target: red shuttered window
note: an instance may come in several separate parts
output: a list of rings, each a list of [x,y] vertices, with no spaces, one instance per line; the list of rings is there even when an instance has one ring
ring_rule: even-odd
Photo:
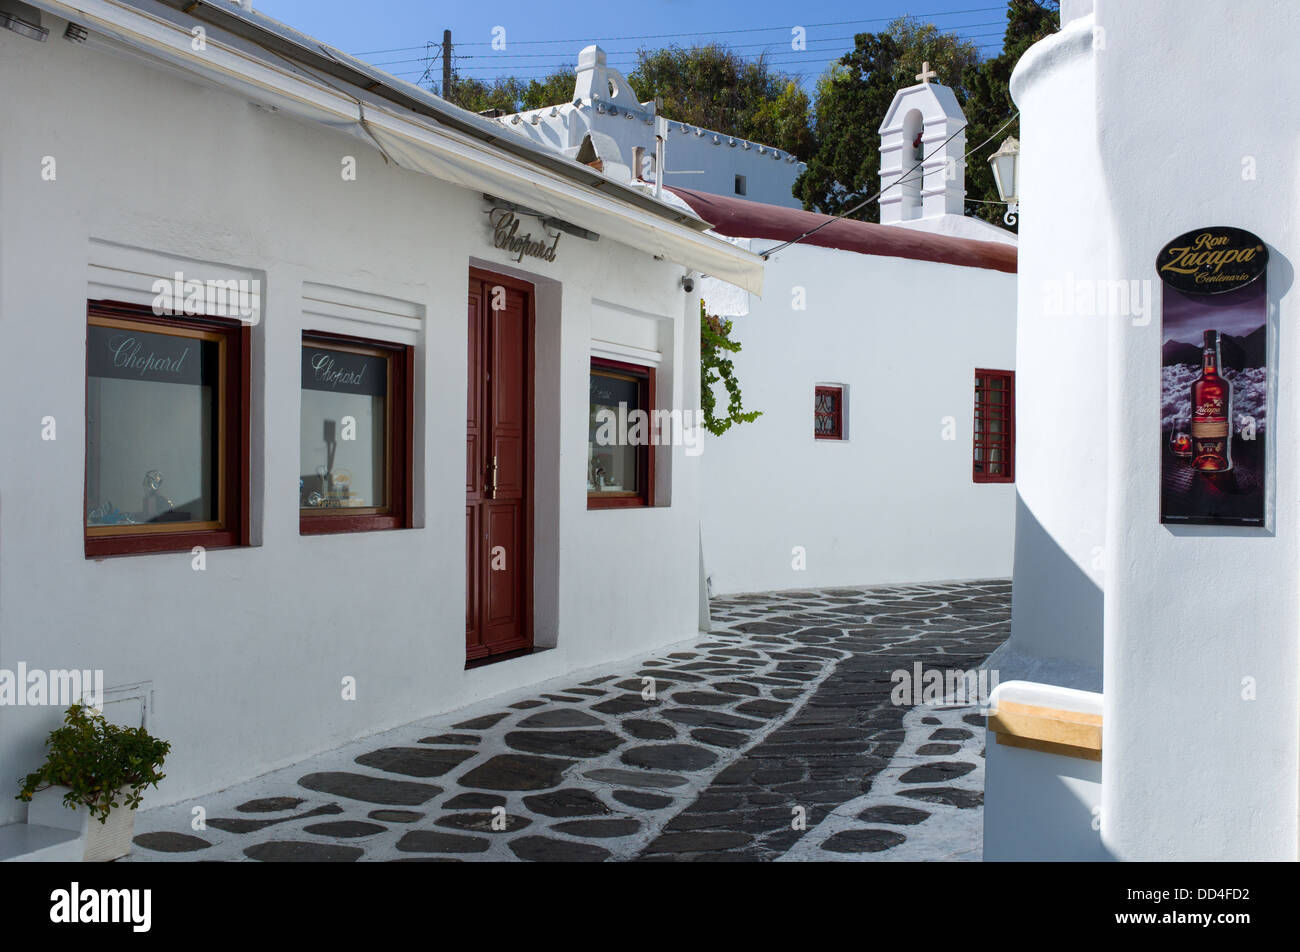
[[[973,438],[973,481],[978,482],[1014,482],[1015,423],[1014,372],[978,369],[975,373],[974,431]]]
[[[839,387],[825,386],[816,386],[815,391],[814,420],[814,437],[820,440],[843,440],[843,389]]]

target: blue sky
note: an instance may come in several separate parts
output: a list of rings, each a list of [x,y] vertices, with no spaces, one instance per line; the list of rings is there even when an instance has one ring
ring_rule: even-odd
[[[572,67],[581,46],[597,41],[608,52],[611,65],[630,72],[636,48],[717,40],[733,46],[748,57],[767,51],[773,66],[801,77],[809,88],[828,63],[853,46],[853,33],[879,31],[893,18],[909,13],[972,40],[986,56],[999,53],[1007,0],[825,0],[797,6],[772,0],[667,0],[646,0],[577,4],[520,0],[449,3],[408,0],[252,0],[256,9],[413,82],[419,80],[427,65],[426,43],[440,44],[443,29],[452,29],[457,68],[465,75],[488,80],[502,74],[539,77],[557,67]],[[806,30],[806,51],[791,50],[792,29],[799,25]],[[504,28],[505,50],[493,50],[493,28]],[[435,77],[440,79],[440,65],[434,64]]]

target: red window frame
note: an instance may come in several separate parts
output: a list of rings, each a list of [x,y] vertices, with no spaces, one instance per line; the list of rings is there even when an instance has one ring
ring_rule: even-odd
[[[818,440],[843,440],[843,396],[844,388],[836,386],[816,386],[814,404],[814,438]],[[818,405],[822,396],[832,397],[834,404],[833,410],[826,412],[819,409]],[[818,425],[823,419],[827,421],[827,429],[823,432]]]
[[[413,496],[412,460],[413,456],[413,396],[414,348],[407,345],[322,331],[304,330],[299,348],[315,343],[326,349],[353,350],[359,353],[387,356],[388,360],[388,391],[386,397],[386,469],[388,505],[382,508],[353,513],[348,511],[320,512],[300,508],[300,535],[313,535],[408,528],[412,526]]]
[[[1014,371],[975,369],[974,419],[972,454],[972,480],[978,483],[1012,483],[1015,477],[1015,388]],[[994,423],[1002,423],[1001,430],[993,430]],[[997,454],[1001,459],[990,459]]]
[[[587,508],[591,510],[654,507],[654,452],[653,433],[650,433],[651,443],[637,447],[637,460],[638,480],[641,488],[637,493],[620,494],[588,492]],[[655,368],[598,357],[591,357],[590,370],[601,369],[612,370],[636,377],[639,383],[638,395],[639,403],[638,408],[652,414],[655,404]]]
[[[97,300],[87,302],[87,328],[93,324],[154,325],[160,334],[169,330],[221,340],[224,346],[222,390],[216,434],[225,460],[219,469],[217,494],[218,516],[215,526],[192,530],[152,531],[147,526],[111,527],[87,527],[89,450],[83,442],[83,505],[82,520],[85,557],[95,559],[119,555],[187,551],[195,547],[222,548],[249,545],[250,481],[249,483],[251,378],[251,328],[238,320],[201,316],[172,317],[156,315],[151,308],[122,302]],[[84,409],[83,423],[87,440],[90,435],[89,407],[90,355],[87,336]]]

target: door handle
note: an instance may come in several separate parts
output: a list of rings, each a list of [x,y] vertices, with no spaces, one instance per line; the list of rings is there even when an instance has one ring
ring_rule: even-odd
[[[489,498],[495,499],[497,495],[498,483],[498,457],[493,455],[489,470]]]

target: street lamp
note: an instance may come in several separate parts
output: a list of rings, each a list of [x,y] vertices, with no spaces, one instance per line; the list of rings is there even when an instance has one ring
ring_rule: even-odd
[[[1014,226],[1018,219],[1018,183],[1019,143],[1015,137],[1008,137],[989,159],[999,196],[1008,206],[1003,221],[1009,226]]]

